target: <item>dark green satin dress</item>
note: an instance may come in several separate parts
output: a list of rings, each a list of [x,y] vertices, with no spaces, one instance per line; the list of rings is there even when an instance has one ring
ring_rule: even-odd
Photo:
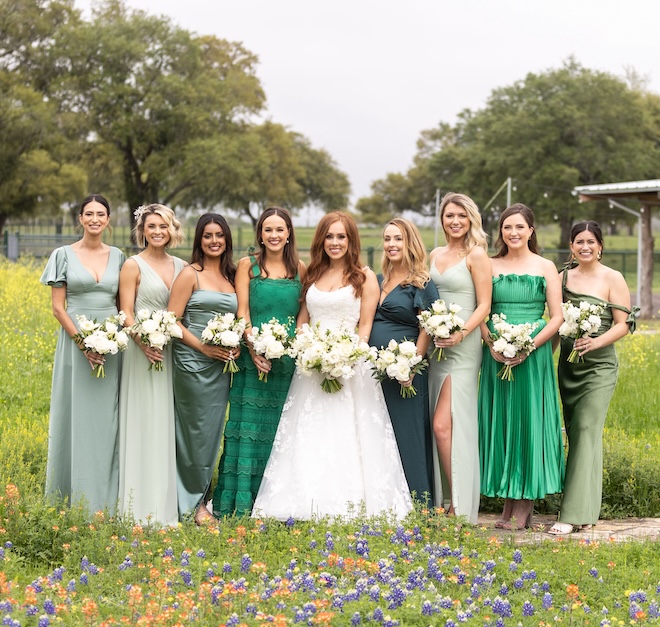
[[[211,358],[177,340],[173,345],[173,372],[176,448],[178,508],[180,516],[195,511],[208,491],[212,480],[224,425],[230,386],[230,373],[224,372],[225,362]],[[198,289],[192,293],[184,312],[183,325],[199,339],[209,320],[219,313],[237,313],[237,294]]]
[[[618,371],[618,362],[614,344],[584,354],[584,362],[571,363],[567,361],[575,340],[562,337],[558,371],[559,385],[563,406],[564,420],[569,444],[564,491],[559,517],[559,521],[576,525],[595,524],[599,518],[602,496],[602,474],[603,470],[602,437],[605,420],[616,383]],[[578,306],[583,301],[603,306],[605,310],[601,316],[601,326],[595,336],[599,336],[609,330],[613,323],[612,308],[627,312],[630,331],[634,332],[635,318],[631,311],[623,307],[589,295],[574,293],[563,284],[563,299]]]

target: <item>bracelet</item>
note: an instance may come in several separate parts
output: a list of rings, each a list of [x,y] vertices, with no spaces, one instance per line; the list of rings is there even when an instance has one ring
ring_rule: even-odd
[[[466,329],[460,329],[459,331],[462,336],[462,342],[465,338],[467,333]]]

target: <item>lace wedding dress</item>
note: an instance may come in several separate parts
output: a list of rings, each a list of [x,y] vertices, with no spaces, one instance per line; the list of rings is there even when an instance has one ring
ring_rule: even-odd
[[[412,509],[412,503],[380,384],[373,378],[369,364],[359,362],[354,376],[347,380],[340,379],[344,387],[337,393],[327,393],[321,390],[321,375],[306,376],[297,371],[294,375],[272,450],[254,506],[253,517],[308,519],[318,516],[340,516],[353,517],[363,513],[369,515],[391,512],[401,519]],[[360,312],[360,299],[355,296],[352,285],[330,292],[322,292],[312,285],[305,296],[311,324],[319,323],[324,327],[334,327],[342,324],[352,327],[357,326]]]

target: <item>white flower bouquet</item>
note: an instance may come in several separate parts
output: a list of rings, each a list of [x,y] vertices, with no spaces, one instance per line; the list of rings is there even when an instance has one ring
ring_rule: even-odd
[[[321,328],[318,323],[313,326],[305,323],[293,340],[288,354],[295,359],[297,368],[306,376],[311,376],[313,372],[320,372],[324,377],[321,386],[326,393],[333,393],[342,389],[343,385],[338,378],[350,379],[354,374],[354,366],[360,359],[372,357],[369,345],[360,339],[354,331],[342,327],[329,329]]]
[[[246,328],[246,321],[242,318],[236,318],[233,313],[227,313],[223,314],[218,314],[209,320],[201,335],[201,341],[205,344],[212,344],[227,349],[237,348],[241,344],[241,339]],[[223,372],[229,371],[232,375],[240,370],[233,358],[225,362],[225,366]]]
[[[533,341],[532,333],[537,327],[538,323],[529,323],[513,324],[506,322],[506,315],[502,314],[492,314],[491,318],[493,323],[494,332],[489,335],[493,341],[491,348],[496,352],[503,355],[506,359],[512,359],[521,353],[526,353],[528,356],[536,347]],[[497,374],[502,380],[511,381],[514,379],[512,370],[513,366],[509,364],[505,364]]]
[[[291,342],[288,333],[288,326],[274,318],[267,322],[257,326],[253,326],[248,333],[247,340],[251,343],[254,350],[257,354],[262,355],[269,360],[278,359],[286,355]],[[267,382],[268,378],[268,374],[260,371],[258,376],[260,381]]]
[[[448,306],[443,299],[438,299],[433,302],[429,308],[417,316],[421,326],[433,340],[438,339],[445,339],[449,337],[454,333],[464,328],[465,322],[461,317],[457,315],[462,309],[462,307],[451,302]],[[446,359],[443,348],[434,347],[431,357],[435,355],[437,360]]]
[[[115,354],[126,349],[129,339],[128,335],[123,329],[126,317],[123,311],[119,311],[118,313],[110,316],[100,323],[89,319],[83,315],[77,315],[79,331],[74,337],[74,341],[79,345],[84,347],[86,351],[91,351],[100,355]],[[92,370],[92,374],[99,378],[105,378],[104,364],[98,364]]]
[[[578,306],[568,302],[562,303],[562,310],[564,321],[560,327],[558,332],[561,337],[574,339],[584,338],[597,332],[601,325],[601,316],[603,312],[603,306],[590,303],[586,301],[581,301]],[[580,353],[573,348],[567,360],[570,363],[584,362],[584,358],[578,354]]]
[[[397,381],[402,384],[400,388],[400,393],[403,398],[411,398],[417,393],[413,385],[404,387],[403,383],[409,380],[416,374],[423,371],[428,365],[427,361],[417,353],[417,348],[415,342],[407,341],[397,342],[391,339],[387,346],[378,350],[374,362],[374,377],[381,381],[387,378]]]
[[[128,329],[132,335],[139,336],[141,342],[151,348],[155,348],[162,351],[165,346],[169,344],[172,338],[181,338],[182,334],[181,330],[177,323],[176,315],[172,312],[163,310],[156,310],[151,312],[147,309],[141,309],[136,313],[134,324]],[[163,362],[158,361],[149,365],[149,370],[162,371],[164,370]]]

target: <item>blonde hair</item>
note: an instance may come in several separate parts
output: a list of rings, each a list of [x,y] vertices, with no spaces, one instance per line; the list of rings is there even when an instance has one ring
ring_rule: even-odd
[[[169,241],[166,245],[166,249],[170,247],[175,248],[183,242],[185,235],[181,228],[181,223],[176,217],[174,211],[165,205],[154,203],[143,207],[139,207],[136,211],[137,216],[134,231],[137,244],[142,248],[146,248],[146,239],[144,233],[144,226],[147,216],[156,214],[161,217],[168,227]]]
[[[392,225],[400,230],[403,240],[403,265],[407,272],[405,279],[401,282],[402,286],[412,285],[417,288],[423,289],[431,278],[427,268],[427,253],[418,229],[413,223],[402,218],[393,218],[385,227]],[[384,251],[381,263],[381,269],[385,282],[389,279],[393,264]]]
[[[452,203],[460,207],[466,211],[470,224],[468,231],[465,236],[464,245],[465,243],[466,255],[476,246],[482,247],[487,253],[488,247],[487,236],[482,227],[482,219],[478,208],[476,204],[471,198],[464,194],[449,192],[443,198],[440,207],[440,218],[441,226],[445,209],[448,204]]]

